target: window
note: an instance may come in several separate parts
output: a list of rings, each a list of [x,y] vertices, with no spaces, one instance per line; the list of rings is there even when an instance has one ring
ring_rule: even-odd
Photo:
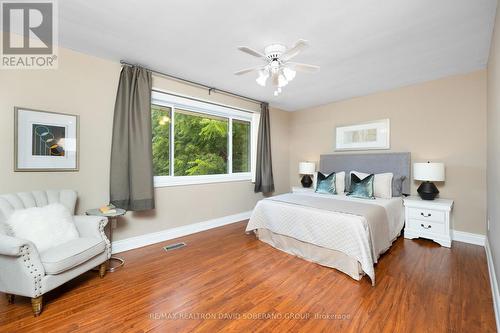
[[[171,112],[171,108],[159,106],[160,105],[152,105],[151,111],[152,113],[152,128],[153,140],[152,144],[153,156],[153,167],[155,176],[168,176],[170,173],[170,132]]]
[[[174,176],[181,176],[206,175],[217,174],[225,174],[229,172],[228,167],[228,139],[229,119],[177,109],[175,117],[174,136],[175,157],[174,162]]]
[[[233,120],[232,129],[233,154],[232,158],[233,162],[233,172],[250,172],[250,153],[251,131],[251,126],[250,122],[246,121],[237,120]]]
[[[223,106],[154,91],[151,105],[153,165],[155,178],[155,186],[169,186],[213,182],[239,180],[250,180],[254,156],[253,148],[255,121],[256,117],[249,112],[242,111]]]

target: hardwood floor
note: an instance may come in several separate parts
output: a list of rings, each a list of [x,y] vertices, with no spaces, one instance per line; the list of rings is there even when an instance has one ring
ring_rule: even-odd
[[[302,260],[277,250],[244,233],[245,221],[178,239],[186,242],[189,246],[170,252],[164,252],[161,247],[174,241],[170,241],[123,253],[126,263],[123,268],[100,279],[97,272],[89,272],[44,296],[45,305],[41,317],[32,317],[29,299],[17,296],[15,304],[7,304],[6,297],[0,297],[0,332],[189,332],[245,331],[364,332],[492,332],[496,331],[485,252],[483,247],[454,242],[451,250],[428,241],[398,239],[393,246],[381,259],[376,267],[377,285],[372,287],[367,277],[358,282],[335,270]]]

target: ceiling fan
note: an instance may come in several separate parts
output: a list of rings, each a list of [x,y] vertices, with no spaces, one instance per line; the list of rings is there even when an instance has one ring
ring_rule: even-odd
[[[292,47],[288,48],[284,45],[280,44],[273,44],[266,47],[262,53],[251,48],[244,46],[238,47],[239,50],[246,53],[264,60],[266,64],[241,70],[234,73],[236,75],[240,75],[256,71],[258,72],[257,83],[262,86],[266,86],[267,79],[271,77],[271,83],[276,89],[273,94],[277,96],[287,84],[295,78],[297,71],[313,73],[318,71],[320,66],[300,63],[289,61],[294,57],[300,53],[308,44],[306,40],[299,39]]]

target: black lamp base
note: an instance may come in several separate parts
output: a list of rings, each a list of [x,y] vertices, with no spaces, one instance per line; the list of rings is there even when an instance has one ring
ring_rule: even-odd
[[[310,188],[313,182],[311,177],[309,176],[311,175],[304,175],[301,180],[301,183],[304,188]]]
[[[434,183],[427,181],[423,182],[422,182],[417,191],[422,199],[425,200],[434,200],[437,195],[439,194],[439,190],[437,188]]]

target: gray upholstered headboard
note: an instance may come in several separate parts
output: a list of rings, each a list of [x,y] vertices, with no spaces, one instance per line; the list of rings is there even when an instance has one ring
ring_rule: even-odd
[[[319,171],[326,173],[346,171],[346,179],[350,171],[354,170],[365,173],[380,173],[391,172],[396,176],[405,176],[402,188],[404,194],[410,194],[411,170],[411,155],[408,151],[403,153],[367,153],[345,154],[326,154],[320,156],[320,166]]]

